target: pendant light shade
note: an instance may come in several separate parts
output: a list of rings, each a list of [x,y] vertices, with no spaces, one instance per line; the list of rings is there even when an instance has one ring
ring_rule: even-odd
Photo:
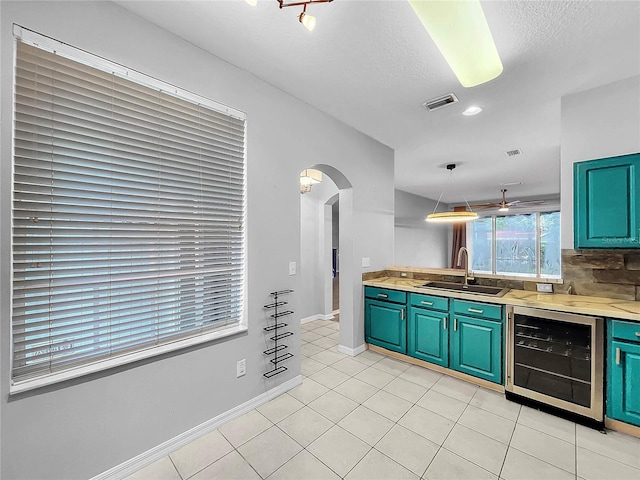
[[[461,212],[457,212],[448,212],[432,213],[427,216],[426,221],[436,223],[451,223],[466,222],[475,220],[478,218],[478,214],[474,212],[465,211]]]
[[[472,211],[463,193],[463,197],[469,210],[461,210],[465,207],[456,207],[455,211],[440,212],[436,213],[437,208],[444,193],[447,187],[453,181],[453,171],[457,164],[448,164],[446,167],[450,172],[448,181],[442,191],[434,209],[433,213],[429,214],[426,219],[427,222],[436,223],[458,223],[472,221],[478,219],[478,214]]]
[[[463,87],[473,87],[489,81],[499,76],[504,70],[479,0],[445,1],[408,0],[411,6],[460,82]]]

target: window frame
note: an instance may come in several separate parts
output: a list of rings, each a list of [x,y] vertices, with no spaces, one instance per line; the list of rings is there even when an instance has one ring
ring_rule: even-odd
[[[157,345],[147,345],[135,351],[55,372],[15,381],[13,377],[14,359],[14,334],[13,329],[14,289],[13,266],[9,270],[9,314],[11,319],[10,326],[10,396],[19,393],[135,362],[232,336],[248,331],[247,296],[248,271],[247,252],[247,181],[246,140],[247,136],[246,113],[149,76],[14,24],[13,29],[14,38],[13,51],[14,67],[17,60],[17,46],[19,41],[64,56],[73,60],[125,78],[148,87],[159,90],[192,103],[196,103],[221,113],[240,119],[245,122],[244,141],[243,180],[242,184],[243,200],[243,229],[242,240],[243,258],[240,314],[237,322],[203,333],[181,338]],[[14,201],[15,153],[15,129],[16,109],[12,105],[11,134],[11,205]],[[11,260],[14,254],[14,234],[9,232]],[[16,81],[15,74],[12,83],[12,100],[16,93]],[[12,206],[9,218],[12,226],[14,217]]]
[[[556,206],[555,208],[541,209],[533,211],[529,210],[517,211],[502,214],[495,211],[480,218],[491,218],[491,271],[485,270],[472,270],[475,272],[490,275],[515,277],[523,279],[562,279],[562,265],[560,256],[560,271],[557,275],[541,274],[541,251],[540,218],[542,214],[552,213],[556,213],[560,214],[560,210]],[[496,221],[498,217],[508,217],[518,215],[535,215],[535,232],[536,266],[536,274],[513,272],[507,272],[497,271],[497,233]],[[472,230],[473,228],[473,221],[467,224],[467,244],[470,258],[469,263],[473,266],[473,255],[474,255]]]

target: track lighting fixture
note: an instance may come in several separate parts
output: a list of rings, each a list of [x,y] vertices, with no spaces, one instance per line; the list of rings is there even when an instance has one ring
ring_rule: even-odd
[[[307,5],[311,4],[320,3],[328,3],[334,0],[310,0],[297,2],[285,3],[284,0],[278,0],[279,5],[280,9],[285,7],[298,6],[303,6],[303,10],[298,17],[300,22],[310,31],[314,30],[316,23],[316,17],[307,13],[306,10]]]
[[[299,20],[309,31],[313,31],[315,27],[316,23],[316,17],[308,14],[306,12],[306,3],[303,7],[303,12],[299,15]]]

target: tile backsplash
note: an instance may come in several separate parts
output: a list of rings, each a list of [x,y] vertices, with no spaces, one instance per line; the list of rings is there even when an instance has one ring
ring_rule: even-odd
[[[574,294],[583,295],[600,296],[630,300],[640,300],[640,250],[636,249],[604,250],[580,250],[564,249],[562,253],[562,276],[565,284],[553,286],[556,293],[566,293],[570,285]]]
[[[599,296],[628,300],[635,300],[640,301],[640,249],[592,250],[581,250],[563,249],[562,254],[562,275],[563,283],[553,283],[553,293]],[[363,274],[363,281],[383,275],[388,276],[403,276],[414,279],[448,281],[460,282],[461,278],[445,274],[427,273],[415,273],[397,270],[376,271]],[[536,291],[536,281],[525,280],[486,278],[476,277],[475,282],[482,285],[488,285]]]

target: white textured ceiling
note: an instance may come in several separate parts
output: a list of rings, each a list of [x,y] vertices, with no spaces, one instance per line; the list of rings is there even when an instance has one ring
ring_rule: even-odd
[[[406,0],[336,0],[328,4],[311,5],[307,11],[317,17],[317,28],[310,33],[296,20],[301,8],[292,7],[279,10],[277,0],[261,0],[255,8],[242,1],[136,1],[120,0],[118,4],[219,57],[243,69],[395,149],[395,188],[431,198],[438,198],[448,174],[445,164],[456,163],[454,188],[448,189],[442,199],[446,203],[462,202],[462,191],[469,201],[497,200],[500,196],[500,182],[524,181],[523,185],[508,187],[508,200],[559,194],[560,124],[560,97],[640,74],[640,1],[534,1],[528,0],[482,1],[483,8],[504,66],[503,75],[488,83],[468,89],[460,85]],[[422,101],[453,92],[461,102],[431,113],[421,107]],[[471,104],[483,107],[483,112],[473,118],[460,115]],[[503,152],[519,147],[524,155],[510,159]]]

